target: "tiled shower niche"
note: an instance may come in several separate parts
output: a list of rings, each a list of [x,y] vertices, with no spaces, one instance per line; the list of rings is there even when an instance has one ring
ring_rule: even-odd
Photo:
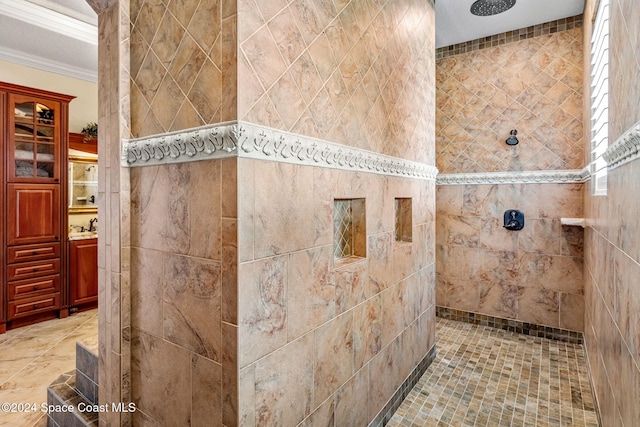
[[[334,199],[334,219],[333,223],[334,229],[334,260],[347,261],[357,258],[362,258],[366,257],[366,233],[365,198],[357,199]]]

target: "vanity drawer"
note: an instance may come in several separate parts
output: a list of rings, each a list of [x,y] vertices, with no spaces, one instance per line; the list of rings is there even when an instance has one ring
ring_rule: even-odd
[[[60,308],[60,293],[52,294],[15,301],[8,304],[8,318],[11,319],[27,316]]]
[[[15,282],[10,282],[8,285],[8,299],[9,301],[42,295],[55,293],[60,291],[60,279],[59,275],[42,277]]]
[[[44,259],[56,258],[60,257],[60,242],[51,242],[51,243],[27,245],[15,246],[7,248],[7,264],[19,263]]]
[[[9,265],[7,266],[8,273],[8,281],[19,280],[48,275],[60,274],[60,260],[56,258],[47,260]]]

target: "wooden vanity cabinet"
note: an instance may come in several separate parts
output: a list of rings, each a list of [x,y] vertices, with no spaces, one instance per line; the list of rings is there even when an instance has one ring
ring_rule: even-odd
[[[98,296],[98,249],[97,238],[90,238],[92,239],[74,240],[69,242],[69,305],[72,310],[76,309],[93,308],[97,306]]]
[[[67,220],[66,213],[67,183],[68,104],[75,97],[56,93],[0,82],[0,133],[2,140],[0,145],[3,160],[0,166],[0,205],[2,209],[0,224],[0,236],[3,246],[0,256],[0,277],[2,281],[0,297],[0,331],[56,317],[68,316],[66,288],[66,271],[67,247],[60,242],[66,240]]]

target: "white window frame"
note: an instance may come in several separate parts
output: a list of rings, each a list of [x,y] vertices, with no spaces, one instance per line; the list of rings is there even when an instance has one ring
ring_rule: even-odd
[[[592,195],[607,195],[607,165],[603,155],[608,147],[608,95],[609,73],[609,31],[610,9],[609,0],[600,0],[597,9],[593,24],[591,44],[591,71],[590,75],[591,85],[591,119],[590,123],[591,137],[591,159],[590,166],[592,189]]]

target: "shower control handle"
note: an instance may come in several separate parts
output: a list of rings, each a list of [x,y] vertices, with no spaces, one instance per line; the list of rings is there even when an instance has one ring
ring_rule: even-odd
[[[512,209],[504,212],[504,223],[503,227],[508,230],[514,231],[521,230],[524,226],[524,214],[518,210]]]

